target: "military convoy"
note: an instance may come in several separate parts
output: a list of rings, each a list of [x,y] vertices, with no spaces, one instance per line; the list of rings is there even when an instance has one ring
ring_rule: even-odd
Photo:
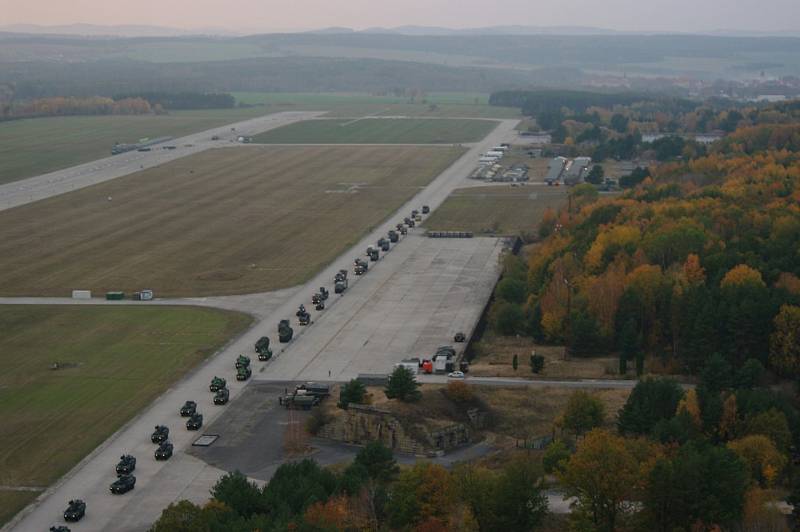
[[[256,342],[255,347],[255,351],[257,352],[259,361],[266,361],[270,359],[273,354],[270,348],[270,340],[267,336],[263,336]]]
[[[154,453],[155,460],[161,461],[169,459],[172,456],[174,447],[172,443],[166,441],[161,443]]]
[[[203,415],[196,412],[187,420],[186,425],[187,430],[194,431],[198,430],[202,427],[203,423]]]
[[[230,393],[227,388],[222,388],[217,391],[213,399],[213,403],[216,405],[222,405],[226,404],[229,400]]]
[[[67,509],[64,511],[63,515],[64,519],[68,522],[76,522],[80,520],[85,516],[86,508],[86,503],[82,500],[79,499],[69,500]]]
[[[194,401],[186,401],[182,407],[181,406],[180,413],[181,417],[188,417],[195,413],[198,404]]]
[[[281,320],[278,327],[279,341],[281,343],[286,343],[290,342],[293,336],[293,330],[290,325],[289,320]]]
[[[152,443],[161,443],[167,440],[169,435],[169,430],[167,426],[161,425],[157,425],[154,431],[151,436]]]
[[[131,455],[127,454],[121,456],[120,460],[116,466],[115,470],[118,476],[132,473],[136,467],[136,458]]]
[[[222,388],[225,388],[227,383],[225,379],[220,377],[214,376],[209,386],[209,391],[214,392]]]
[[[129,474],[118,477],[110,486],[110,490],[112,494],[122,494],[126,493],[134,488],[136,481],[136,477],[132,475]]]

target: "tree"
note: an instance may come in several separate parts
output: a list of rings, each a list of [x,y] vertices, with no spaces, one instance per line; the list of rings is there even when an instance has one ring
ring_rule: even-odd
[[[730,388],[733,380],[731,365],[718,353],[714,353],[707,361],[700,375],[701,382],[711,393],[718,393],[726,389]]]
[[[570,353],[579,356],[592,354],[597,351],[601,343],[601,338],[598,326],[595,320],[588,312],[582,311],[574,311],[571,315],[569,346]]]
[[[610,127],[619,133],[625,133],[628,127],[629,119],[623,115],[616,112],[610,119]]]
[[[768,437],[775,445],[779,452],[785,453],[789,448],[792,441],[792,435],[786,415],[778,409],[773,407],[765,411],[750,415],[746,418],[743,425],[744,433],[750,435],[760,434]]]
[[[514,354],[512,360],[512,367],[514,371],[517,371],[518,367],[518,355],[516,354]]]
[[[562,424],[565,429],[575,434],[576,438],[586,432],[603,424],[605,413],[603,403],[597,398],[584,391],[580,390],[573,393],[568,400],[565,411],[562,416]]]
[[[552,442],[546,449],[542,459],[542,463],[545,473],[552,474],[558,471],[562,471],[571,454],[570,450],[562,440],[558,439]]]
[[[797,378],[800,374],[800,307],[791,305],[783,305],[774,320],[774,331],[770,337],[770,349],[769,360],[772,367],[783,376]]]
[[[454,492],[448,472],[441,466],[429,463],[420,462],[412,467],[401,472],[397,480],[393,485],[391,491],[391,504],[388,509],[389,513],[389,526],[400,529],[427,521],[432,518],[440,519],[445,522],[453,504],[453,498]]]
[[[619,518],[625,511],[627,501],[631,500],[636,488],[640,483],[640,471],[638,458],[628,449],[625,439],[602,430],[596,429],[586,435],[576,451],[565,465],[564,470],[559,476],[565,491],[565,495],[576,497],[579,511],[588,516],[596,529],[605,532],[613,532]]]
[[[727,447],[736,453],[748,467],[752,479],[765,487],[771,486],[786,464],[786,458],[776,448],[773,442],[766,435],[754,434],[727,443]]]
[[[671,419],[675,414],[679,401],[683,398],[684,393],[680,386],[673,380],[664,378],[647,378],[637,383],[618,415],[618,428],[622,433],[635,434],[649,434],[658,421]]]
[[[338,406],[343,409],[347,409],[350,403],[359,404],[363,404],[366,394],[366,388],[362,382],[357,379],[353,379],[341,387],[340,392],[340,396]]]
[[[545,358],[541,355],[531,354],[529,362],[531,369],[532,373],[537,374],[541,373],[544,368],[545,362]]]
[[[536,464],[527,460],[520,460],[505,467],[497,479],[493,502],[494,514],[498,518],[491,530],[534,530],[541,524],[547,512],[547,499],[545,495],[540,472]]]
[[[493,311],[490,315],[494,330],[503,335],[509,336],[523,333],[525,328],[525,314],[521,305],[510,303],[503,301],[498,301],[493,307]]]
[[[221,477],[211,490],[211,494],[214,499],[223,503],[241,516],[247,517],[265,510],[261,496],[261,491],[255,483],[249,481],[245,475],[238,471],[234,471]]]
[[[210,530],[206,521],[201,508],[187,500],[182,500],[176,503],[172,503],[162,511],[161,515],[151,528],[152,532],[204,532]]]
[[[734,377],[734,386],[737,388],[751,389],[757,386],[762,379],[765,369],[759,360],[750,357],[739,370]]]
[[[397,476],[399,469],[393,455],[392,451],[379,442],[370,442],[358,452],[354,460],[354,464],[363,467],[371,479],[381,483],[389,483]]]
[[[627,372],[627,362],[637,358],[637,355],[640,350],[639,345],[639,337],[637,332],[635,320],[629,319],[623,327],[620,338],[619,372],[624,376]]]
[[[645,518],[650,529],[665,532],[676,530],[690,530],[697,523],[708,529],[714,529],[714,526],[727,528],[741,519],[744,497],[748,484],[748,477],[744,466],[734,453],[723,447],[715,447],[708,444],[691,442],[680,447],[676,454],[659,458],[649,472],[642,500]]]
[[[698,399],[696,391],[694,389],[690,389],[685,393],[683,398],[679,402],[676,410],[676,414],[686,413],[695,427],[699,429],[702,425],[701,413]]]
[[[527,287],[524,280],[508,277],[504,277],[498,284],[495,291],[496,296],[501,299],[510,303],[519,304],[524,303],[527,297]]]
[[[415,375],[408,369],[402,366],[397,366],[390,376],[385,391],[386,397],[390,399],[397,399],[404,402],[417,402],[421,397],[421,392],[417,389],[420,385],[416,380]]]
[[[314,460],[305,459],[300,461],[284,463],[277,469],[267,485],[262,490],[263,507],[268,515],[274,519],[287,521],[303,514],[308,507],[315,502],[326,501],[336,490],[339,484],[337,477],[334,473],[321,467]]]
[[[760,272],[744,264],[740,264],[728,271],[723,278],[720,284],[721,287],[739,286],[747,284],[753,284],[759,286],[764,286],[764,282]]]
[[[602,165],[594,165],[590,171],[586,176],[586,181],[594,185],[598,185],[602,184],[604,175],[604,171]]]

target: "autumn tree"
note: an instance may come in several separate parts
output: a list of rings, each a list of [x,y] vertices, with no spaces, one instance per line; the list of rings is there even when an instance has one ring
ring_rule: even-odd
[[[768,437],[758,434],[752,434],[728,443],[727,446],[738,455],[747,466],[753,480],[766,487],[771,486],[786,465],[786,458],[776,448],[774,444]]]
[[[787,377],[800,377],[800,307],[791,305],[783,305],[774,320],[774,331],[770,337],[770,343],[769,360],[772,367],[781,374]]]
[[[419,462],[412,467],[401,472],[397,480],[393,485],[391,491],[391,499],[392,503],[389,507],[389,525],[395,528],[403,528],[425,522],[432,518],[446,522],[448,514],[454,502],[454,492],[449,473],[442,466],[423,462]]]
[[[597,398],[582,390],[573,393],[568,400],[565,410],[561,417],[561,423],[564,429],[572,433],[577,437],[594,428],[601,426],[604,420],[605,414],[605,408],[602,402]]]
[[[641,482],[640,464],[636,457],[628,448],[625,439],[602,430],[596,429],[586,435],[559,475],[566,496],[576,497],[578,511],[590,519],[596,530],[611,532],[615,530],[618,522],[627,509],[627,502],[631,500]]]

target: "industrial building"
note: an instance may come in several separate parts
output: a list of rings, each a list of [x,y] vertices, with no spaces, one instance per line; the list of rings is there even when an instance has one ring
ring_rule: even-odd
[[[591,157],[576,157],[568,166],[564,175],[564,184],[568,186],[573,186],[582,183],[586,174],[588,173],[591,162]]]
[[[560,182],[562,176],[567,163],[567,159],[563,157],[559,156],[552,159],[548,165],[548,171],[545,177],[545,182],[550,185]]]

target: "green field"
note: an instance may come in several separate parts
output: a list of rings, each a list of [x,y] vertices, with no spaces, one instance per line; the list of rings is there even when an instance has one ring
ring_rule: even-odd
[[[375,95],[352,93],[281,93],[241,92],[233,93],[238,101],[253,105],[263,105],[272,112],[291,110],[326,110],[329,117],[358,117],[368,115],[387,116],[440,117],[484,118],[516,118],[521,116],[518,108],[498,107],[488,105],[489,94],[466,92],[462,93],[452,92],[430,93],[412,102],[407,96]]]
[[[248,315],[203,308],[163,307],[37,306],[4,305],[0,309],[0,414],[4,428],[0,434],[0,486],[46,487],[64,474],[92,450],[181,377],[251,323]],[[1,516],[8,519],[38,493],[0,490]],[[57,370],[50,369],[55,362],[67,367]]]
[[[334,119],[312,120],[298,122],[263,133],[254,137],[254,142],[269,144],[432,144],[443,143],[452,144],[478,141],[487,135],[496,125],[495,121],[463,119],[377,119]]]
[[[561,188],[530,186],[491,185],[456,189],[424,224],[426,229],[441,231],[471,231],[477,234],[508,235],[520,235],[534,232],[545,210],[550,207],[556,208],[563,204],[567,197],[565,189]]]
[[[193,111],[178,111],[165,115],[125,116],[76,116],[28,119],[0,123],[0,184],[64,168],[109,156],[112,145],[116,142],[134,142],[143,137],[181,136],[238,121],[267,114],[272,111],[260,107]]]
[[[0,212],[0,295],[69,295],[72,288],[88,289],[99,294],[112,290],[134,291],[149,287],[159,296],[200,296],[262,292],[294,286],[307,280],[358,241],[370,229],[386,219],[464,153],[464,149],[452,146],[263,146],[251,145],[206,151],[127,176]]]

